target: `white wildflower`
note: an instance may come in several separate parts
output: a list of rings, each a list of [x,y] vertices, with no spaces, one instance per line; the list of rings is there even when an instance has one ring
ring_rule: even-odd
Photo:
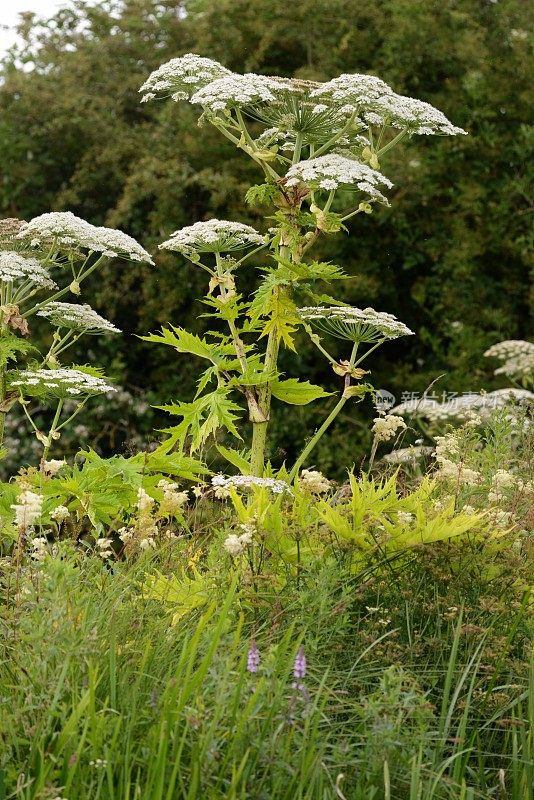
[[[353,73],[355,74],[343,74],[321,85],[310,93],[310,98],[321,98],[322,102],[320,106],[321,110],[327,109],[325,103],[336,108],[344,113],[350,114],[368,106],[371,102],[388,93],[392,93],[392,89],[380,78],[370,75]]]
[[[153,507],[155,501],[141,486],[137,492],[137,507],[140,512],[144,512]]]
[[[415,519],[414,514],[410,513],[411,512],[398,511],[397,516],[398,522],[403,525],[408,525],[412,523]]]
[[[191,98],[190,103],[198,104],[213,112],[245,106],[252,106],[276,102],[285,93],[292,90],[291,82],[250,73],[243,75],[231,73],[213,81],[197,91]]]
[[[24,490],[18,495],[16,504],[13,504],[9,507],[15,511],[15,524],[18,529],[24,531],[28,531],[41,516],[44,497],[40,494],[34,492],[30,490]]]
[[[58,328],[66,328],[82,330],[86,333],[120,333],[120,330],[107,320],[101,316],[87,304],[83,305],[63,302],[50,302],[36,314],[45,318]]]
[[[0,251],[0,281],[4,283],[11,283],[15,282],[20,283],[29,281],[37,286],[48,289],[58,289],[57,284],[51,279],[48,271],[36,258],[30,257],[26,257],[16,252],[8,251]]]
[[[335,153],[331,154],[301,161],[291,166],[286,175],[285,182],[287,186],[295,186],[299,184],[305,184],[308,188],[317,189],[333,190],[341,186],[354,186],[372,198],[388,205],[386,197],[378,190],[377,185],[383,185],[390,189],[393,183],[380,172],[361,162]]]
[[[178,484],[163,479],[158,482],[158,488],[163,489],[163,499],[159,507],[159,516],[171,516],[180,512],[189,499],[188,491],[178,491]]]
[[[112,539],[107,537],[97,538],[96,543],[99,557],[105,560],[113,556],[114,554],[112,548],[111,550]]]
[[[305,320],[310,322],[317,327],[341,339],[347,339],[354,342],[371,343],[387,339],[393,339],[405,335],[413,335],[413,332],[393,315],[385,312],[378,312],[371,308],[362,309],[342,306],[324,307],[303,307],[299,309],[299,315]]]
[[[54,243],[58,250],[65,249],[82,248],[92,252],[97,252],[109,257],[123,257],[136,261],[153,263],[149,254],[133,238],[121,231],[101,226],[95,226],[69,212],[49,212],[33,218],[30,222],[24,223],[17,238],[31,241],[32,246],[39,246]]]
[[[390,414],[379,416],[374,419],[372,429],[376,442],[384,442],[389,440],[394,437],[399,429],[403,431],[407,427],[402,417]]]
[[[10,388],[21,388],[25,395],[34,396],[46,395],[61,398],[66,398],[79,395],[96,395],[116,391],[116,389],[101,378],[78,370],[70,369],[38,369],[36,370],[23,370],[12,374],[15,378],[10,380]]]
[[[243,554],[246,550],[246,545],[241,541],[241,537],[236,534],[231,534],[224,540],[224,547],[229,553],[232,557],[237,557]]]
[[[300,475],[299,482],[300,488],[313,494],[321,494],[329,491],[331,487],[331,481],[326,478],[320,471],[314,470],[303,469]]]
[[[256,476],[241,475],[226,477],[222,475],[217,475],[212,478],[212,485],[216,491],[219,489],[226,490],[230,487],[247,489],[255,486],[270,489],[273,493],[278,494],[291,491],[289,485],[284,481],[279,479],[255,477]]]
[[[43,561],[48,553],[47,546],[48,542],[47,537],[42,536],[32,538],[29,543],[30,549],[30,555],[33,560],[41,562]]]
[[[171,96],[176,101],[189,99],[194,92],[216,79],[232,73],[216,61],[189,53],[183,56],[171,59],[153,72],[141,87],[139,91],[144,93],[141,102],[146,102],[158,96],[164,97]]]
[[[212,219],[207,221],[202,221],[174,232],[169,239],[158,246],[161,248],[181,252],[187,255],[202,252],[229,252],[241,250],[253,246],[264,244],[264,238],[253,228],[244,224],[224,220]]]
[[[60,469],[65,466],[65,460],[63,459],[61,460],[53,459],[44,462],[43,467],[44,473],[52,477],[57,474]]]
[[[454,126],[443,113],[428,103],[420,100],[390,92],[385,94],[378,98],[371,101],[362,115],[369,124],[382,126],[387,125],[397,128],[405,129],[412,134],[429,135],[453,135],[466,134],[467,132],[461,128]]]
[[[410,447],[397,449],[383,456],[383,460],[390,464],[398,464],[415,463],[418,459],[429,455],[433,452],[433,448],[429,446],[412,446]]]
[[[50,518],[60,524],[65,521],[70,517],[70,513],[67,507],[63,505],[58,505],[49,514]]]

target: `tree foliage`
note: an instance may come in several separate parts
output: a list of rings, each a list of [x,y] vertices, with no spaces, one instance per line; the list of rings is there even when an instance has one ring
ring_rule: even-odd
[[[439,373],[448,373],[439,389],[467,390],[489,385],[489,375],[479,356],[484,348],[503,338],[527,338],[534,296],[529,287],[532,203],[528,167],[534,136],[529,121],[531,51],[527,31],[532,28],[528,7],[520,0],[430,0],[424,4],[416,0],[305,0],[292,4],[279,0],[185,0],[105,0],[95,6],[76,0],[45,22],[26,14],[20,27],[24,44],[5,59],[0,93],[1,215],[28,218],[44,211],[69,209],[93,222],[123,227],[151,250],[176,228],[212,216],[257,223],[259,196],[249,196],[251,207],[243,203],[247,187],[262,180],[253,167],[207,127],[199,129],[189,107],[169,101],[140,106],[138,88],[150,71],[169,58],[191,51],[216,59],[231,69],[323,80],[345,71],[378,74],[398,91],[431,102],[471,135],[427,144],[422,137],[397,151],[382,168],[395,183],[391,209],[354,220],[355,236],[323,241],[317,259],[341,264],[349,278],[341,283],[345,302],[389,309],[419,333],[408,351],[404,343],[387,351],[374,378],[396,393],[424,389]],[[119,265],[109,267],[97,289],[100,308],[129,333],[145,333],[159,323],[186,324],[201,336],[207,327],[198,303],[201,278],[176,254],[160,253],[155,267],[140,273]],[[161,403],[194,394],[194,375],[166,349],[139,343],[123,352],[125,383],[154,389]],[[297,408],[279,437],[289,446],[302,416],[317,413]],[[303,373],[315,383],[324,378],[311,351],[303,353]]]

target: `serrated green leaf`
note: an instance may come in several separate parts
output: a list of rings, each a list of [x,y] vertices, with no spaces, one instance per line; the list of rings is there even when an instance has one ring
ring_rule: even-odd
[[[295,378],[291,378],[283,381],[274,381],[271,385],[272,395],[276,398],[291,405],[305,405],[313,401],[322,397],[330,396],[333,393],[325,391],[321,386],[314,385],[307,381],[302,382]]]
[[[239,470],[241,474],[246,475],[252,474],[249,460],[233,449],[225,447],[219,444],[216,445],[216,446],[221,455],[231,464]]]

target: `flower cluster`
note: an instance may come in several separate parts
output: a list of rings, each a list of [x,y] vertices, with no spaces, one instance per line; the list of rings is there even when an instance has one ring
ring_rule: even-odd
[[[137,518],[135,526],[127,527],[123,527],[118,530],[119,537],[125,545],[133,543],[137,544],[141,550],[147,550],[156,546],[155,538],[159,532],[153,516],[153,512],[155,500],[140,486],[137,492]]]
[[[308,321],[317,327],[341,339],[346,339],[353,342],[368,343],[397,338],[406,335],[413,335],[413,332],[393,315],[386,312],[379,312],[371,308],[360,309],[352,307],[343,306],[319,307],[303,307],[299,309],[299,314],[303,320]]]
[[[373,422],[372,430],[376,442],[383,442],[388,441],[395,436],[396,432],[400,429],[404,430],[407,426],[402,417],[390,414],[379,416]]]
[[[14,377],[10,381],[10,388],[20,388],[27,396],[50,396],[60,398],[66,398],[79,395],[91,396],[116,391],[116,389],[101,378],[91,374],[74,369],[39,369],[35,370],[24,370],[13,373]]]
[[[431,455],[433,448],[429,446],[416,445],[409,447],[396,449],[384,455],[383,459],[386,463],[394,465],[399,464],[414,464],[421,458]]]
[[[189,496],[187,491],[180,491],[177,483],[163,479],[158,482],[158,488],[163,490],[163,499],[159,506],[158,514],[162,517],[170,517],[180,513],[184,505],[188,502]]]
[[[292,491],[288,484],[283,480],[271,478],[266,478],[244,475],[239,475],[228,477],[221,475],[217,475],[212,478],[211,483],[215,490],[215,496],[221,498],[229,496],[229,489],[233,488],[248,489],[254,487],[266,488],[271,490],[274,494],[281,494]]]
[[[329,106],[333,106],[343,113],[351,114],[358,111],[362,107],[366,107],[372,102],[377,100],[385,94],[391,94],[392,90],[384,81],[375,76],[355,73],[353,74],[343,74],[321,85],[310,93],[310,97],[321,101],[325,101],[326,105],[322,102],[315,108],[320,113]]]
[[[460,458],[461,455],[459,442],[454,432],[445,435],[436,437],[436,446],[434,455],[439,467],[436,474],[437,477],[444,480],[451,479],[455,482],[470,485],[479,483],[481,479],[481,474],[477,471],[466,467],[461,461],[455,462],[454,458]]]
[[[464,130],[453,125],[444,114],[430,104],[416,99],[396,94],[385,82],[375,76],[356,74],[344,74],[311,91],[310,96],[321,101],[315,108],[318,112],[330,107],[343,114],[357,114],[369,124],[382,126],[386,125],[407,130],[415,134],[434,134],[451,135],[466,134]]]
[[[48,289],[58,289],[57,285],[51,278],[48,271],[37,259],[30,257],[26,257],[13,251],[0,251],[0,282],[9,283],[15,282],[20,283],[28,281],[37,286]]]
[[[326,155],[301,161],[291,166],[286,175],[285,182],[287,186],[294,186],[302,183],[313,189],[335,190],[340,186],[350,186],[354,185],[361,191],[367,194],[373,199],[388,204],[387,200],[378,189],[376,184],[383,185],[389,188],[393,186],[392,182],[378,171],[352,158],[348,158],[340,154],[333,153]]]
[[[40,562],[44,561],[48,552],[48,547],[47,549],[48,541],[45,536],[39,536],[31,539],[29,543],[30,553],[30,557],[35,561]]]
[[[524,389],[517,389],[512,387],[481,394],[472,393],[453,398],[441,403],[431,398],[424,397],[409,400],[398,405],[391,409],[392,413],[424,418],[434,423],[447,422],[453,420],[469,420],[470,417],[481,421],[497,409],[502,408],[514,402],[534,402],[534,393]]]
[[[176,101],[189,99],[191,95],[212,81],[232,73],[216,61],[189,53],[183,56],[171,59],[153,72],[141,87],[139,91],[144,93],[141,102],[146,102],[158,96],[163,97],[171,96]]]
[[[31,491],[27,489],[23,491],[18,495],[16,503],[10,506],[15,512],[15,522],[17,529],[26,532],[31,529],[34,524],[41,516],[44,497],[40,494]]]
[[[299,478],[299,487],[303,490],[315,494],[321,494],[329,491],[332,485],[330,480],[327,479],[320,471],[314,470],[303,469]]]
[[[281,95],[292,90],[292,86],[289,82],[251,73],[243,75],[231,73],[210,83],[197,91],[191,98],[191,103],[200,105],[213,112],[244,106],[251,106],[276,102]]]
[[[188,257],[193,253],[208,252],[231,252],[263,244],[265,239],[253,228],[245,224],[224,220],[213,219],[206,221],[202,221],[174,232],[168,240],[159,245],[160,248],[181,252]]]
[[[384,95],[370,104],[370,108],[363,113],[363,117],[368,124],[379,125],[390,125],[395,128],[406,129],[412,134],[427,135],[458,135],[467,133],[464,129],[454,126],[443,113],[428,103],[414,98],[399,95],[394,93]]]
[[[131,237],[122,231],[101,226],[95,226],[69,212],[49,212],[36,217],[29,222],[22,225],[18,238],[30,241],[31,247],[55,246],[58,250],[80,248],[109,257],[123,257],[135,261],[153,263],[149,253]]]
[[[242,535],[232,534],[229,535],[224,542],[224,546],[228,553],[233,557],[237,557],[243,555],[246,551],[248,546],[252,544],[254,535],[256,532],[256,524],[253,520],[252,522],[242,524],[239,526],[243,531]]]
[[[505,340],[490,347],[483,355],[487,357],[494,357],[505,363],[494,371],[496,375],[503,374],[512,378],[520,378],[534,376],[534,343],[523,340]]]
[[[45,318],[58,328],[67,328],[81,330],[88,334],[109,333],[120,333],[119,329],[92,309],[88,304],[76,304],[60,302],[50,302],[36,314]]]

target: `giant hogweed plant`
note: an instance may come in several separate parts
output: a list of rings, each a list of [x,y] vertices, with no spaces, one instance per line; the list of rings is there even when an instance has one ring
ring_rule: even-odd
[[[291,404],[307,404],[330,394],[321,387],[280,374],[279,353],[282,347],[297,353],[297,334],[302,328],[342,381],[341,393],[325,420],[305,445],[292,468],[290,478],[294,478],[325,432],[350,398],[360,399],[374,389],[363,381],[366,372],[362,364],[378,348],[390,340],[413,332],[391,314],[368,308],[352,308],[318,290],[315,285],[344,278],[341,267],[312,259],[311,249],[320,237],[348,231],[349,220],[360,214],[371,214],[376,205],[390,205],[384,193],[393,186],[382,170],[387,152],[412,135],[453,135],[466,133],[426,102],[396,94],[384,81],[371,75],[345,74],[324,83],[251,74],[237,75],[213,60],[189,54],[161,65],[142,86],[143,102],[164,97],[193,104],[200,112],[199,125],[210,124],[256,163],[264,182],[251,187],[246,196],[248,204],[269,206],[267,234],[239,222],[214,219],[201,221],[174,233],[159,247],[183,254],[196,268],[206,271],[207,291],[203,301],[219,324],[203,338],[175,325],[145,338],[207,361],[207,369],[200,375],[195,400],[167,405],[165,409],[183,420],[170,430],[166,446],[199,451],[210,437],[224,431],[241,441],[238,419],[245,405],[252,428],[251,449],[245,453],[218,445],[222,454],[244,473],[262,477],[266,466],[272,398]],[[260,282],[251,298],[239,291],[237,277],[243,269],[257,269]],[[332,336],[346,343],[346,357],[337,360],[330,351]]]
[[[12,219],[0,221],[0,451],[3,445],[6,416],[16,403],[20,404],[37,438],[43,447],[42,462],[44,466],[53,442],[61,436],[61,430],[76,417],[89,398],[117,391],[97,368],[85,365],[65,367],[61,361],[69,347],[84,335],[113,334],[121,332],[112,323],[102,317],[87,304],[68,302],[64,299],[80,296],[82,283],[109,258],[120,258],[128,261],[153,263],[149,254],[132,238],[121,231],[91,224],[69,212],[54,212],[40,215],[28,222]],[[51,327],[50,346],[45,354],[40,353],[32,336],[35,317],[44,318]],[[31,413],[34,402],[54,408],[52,423],[47,433],[40,429]]]

